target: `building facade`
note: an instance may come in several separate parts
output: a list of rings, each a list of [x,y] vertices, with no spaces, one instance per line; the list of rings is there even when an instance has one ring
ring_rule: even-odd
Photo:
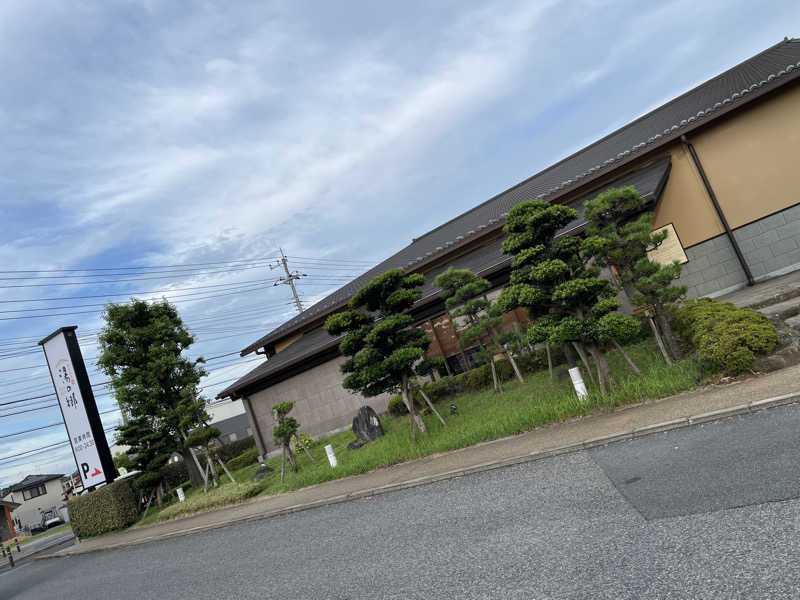
[[[497,294],[508,281],[511,261],[500,250],[505,219],[513,205],[534,198],[570,205],[582,215],[584,203],[609,187],[635,186],[655,214],[654,227],[669,229],[668,241],[651,258],[668,262],[676,259],[684,265],[680,283],[687,285],[689,297],[715,296],[800,268],[800,170],[794,166],[800,150],[800,40],[787,39],[702,84],[417,239],[369,271],[242,350],[241,354],[264,353],[265,361],[218,395],[242,400],[261,452],[271,450],[271,406],[286,399],[295,402],[295,415],[305,432],[316,435],[348,425],[358,407],[367,403],[380,412],[386,408],[388,396],[366,400],[341,388],[337,339],[330,338],[321,326],[329,315],[344,308],[352,295],[372,278],[394,267],[426,275],[423,297],[409,312],[432,338],[430,354],[445,357],[448,373],[472,367],[470,353],[457,350],[457,326],[449,319],[431,281],[447,267],[468,268],[489,280]],[[520,310],[505,316],[505,328],[525,328],[526,315]],[[581,235],[585,222],[580,216],[558,235]]]
[[[10,487],[7,494],[2,500],[20,505],[12,511],[11,516],[18,530],[28,530],[41,524],[43,512],[54,511],[60,516],[59,508],[64,504],[64,488],[62,483],[66,480],[62,474],[44,474],[42,475],[29,475],[20,482]]]

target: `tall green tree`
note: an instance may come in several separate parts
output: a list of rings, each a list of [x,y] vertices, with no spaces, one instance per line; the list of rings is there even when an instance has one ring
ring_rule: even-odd
[[[136,468],[142,472],[133,483],[141,491],[156,491],[160,500],[163,476],[160,471],[173,452],[184,451],[184,441],[191,431],[204,423],[198,417],[186,421],[179,405],[186,396],[197,397],[197,385],[205,373],[201,358],[195,361],[187,359],[182,353],[190,347],[195,339],[186,329],[175,307],[166,301],[149,302],[133,299],[128,304],[109,304],[104,311],[105,324],[99,337],[100,347],[98,366],[109,377],[115,397],[120,407],[128,416],[128,423],[120,427],[120,442],[129,446]]]
[[[486,293],[490,287],[490,282],[478,276],[468,269],[456,269],[451,267],[436,277],[435,284],[438,288],[451,317],[457,322],[460,317],[466,320],[466,325],[459,333],[458,346],[463,350],[476,344],[480,346],[483,358],[490,363],[495,392],[500,392],[500,384],[493,358],[498,353],[503,354],[512,366],[516,377],[522,383],[524,380],[513,356],[500,341],[503,314],[497,305],[486,297]]]
[[[654,331],[667,361],[681,358],[682,350],[679,339],[670,324],[670,306],[685,295],[687,287],[674,285],[681,272],[681,264],[662,265],[650,259],[647,253],[662,244],[668,235],[667,231],[653,232],[653,213],[646,211],[647,203],[633,186],[621,188],[606,190],[594,199],[586,202],[584,215],[588,222],[586,230],[588,235],[583,244],[583,252],[594,257],[598,265],[613,267],[619,280],[620,285],[632,302],[641,305],[653,304],[658,330]],[[665,341],[666,349],[661,343],[659,336]]]
[[[392,269],[378,276],[358,291],[351,299],[348,310],[330,316],[324,326],[331,336],[345,335],[338,349],[347,359],[340,369],[345,375],[343,384],[345,388],[360,392],[365,397],[372,397],[384,393],[400,393],[409,411],[411,440],[415,440],[415,426],[421,433],[426,431],[425,424],[416,412],[410,389],[410,379],[415,376],[414,366],[424,355],[430,344],[430,340],[421,328],[413,326],[413,318],[405,313],[421,296],[421,287],[424,283],[424,276],[420,274],[407,274],[401,269]]]
[[[572,236],[555,237],[555,233],[577,217],[577,212],[570,207],[550,204],[540,199],[520,203],[511,210],[505,228],[508,235],[503,242],[503,252],[513,256],[510,283],[497,302],[504,311],[519,306],[527,307],[532,322],[527,333],[531,343],[548,343],[553,344],[574,343],[579,348],[586,348],[594,359],[601,388],[604,392],[614,381],[602,348],[615,339],[624,341],[636,334],[639,325],[632,317],[618,313],[619,303],[614,297],[617,293],[609,280],[600,277],[601,269],[592,263],[592,257],[581,253],[581,240]]]

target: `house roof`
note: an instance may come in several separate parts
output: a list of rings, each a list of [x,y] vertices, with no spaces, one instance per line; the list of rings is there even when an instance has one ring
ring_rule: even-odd
[[[354,293],[374,277],[392,268],[419,270],[426,263],[500,226],[511,207],[525,200],[540,197],[553,201],[686,134],[772,90],[782,86],[800,76],[800,40],[788,38],[685,93],[527,179],[416,239],[408,246],[240,351],[243,356],[286,336],[344,305]]]
[[[11,486],[8,490],[11,492],[18,491],[55,479],[60,479],[65,476],[62,474],[37,474],[35,475],[28,475],[21,481]]]
[[[275,374],[315,354],[337,346],[342,337],[331,337],[321,326],[306,334],[283,350],[259,365],[220,393],[217,397],[223,397],[235,394],[250,385]],[[583,217],[584,202],[596,196],[600,191],[614,187],[634,186],[646,201],[655,202],[659,198],[668,177],[671,165],[669,155],[657,159],[634,171],[622,176],[591,192],[583,195],[568,204],[579,211],[579,217],[560,231],[557,235],[566,235],[578,232],[585,226],[586,221]],[[511,259],[502,253],[501,248],[502,238],[497,238],[426,273],[426,279],[418,305],[427,303],[437,296],[439,291],[433,283],[437,275],[450,267],[469,269],[479,275],[485,276],[490,273],[508,266]]]
[[[220,432],[221,436],[225,436],[234,433],[243,436],[249,426],[249,421],[246,413],[242,413],[237,415],[236,415],[211,423],[212,427],[217,428]]]

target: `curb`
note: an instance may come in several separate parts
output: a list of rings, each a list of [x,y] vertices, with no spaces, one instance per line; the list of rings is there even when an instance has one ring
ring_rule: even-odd
[[[641,427],[628,431],[611,434],[563,446],[546,449],[427,476],[358,491],[260,513],[168,533],[155,535],[131,541],[83,551],[77,546],[53,555],[30,557],[34,560],[45,560],[129,547],[221,528],[236,524],[266,519],[403,490],[488,471],[583,451],[593,448],[677,429],[714,422],[731,417],[755,413],[773,408],[800,402],[800,391],[720,410],[708,412]]]

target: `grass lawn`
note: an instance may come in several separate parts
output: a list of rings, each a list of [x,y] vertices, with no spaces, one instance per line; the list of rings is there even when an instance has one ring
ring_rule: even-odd
[[[349,431],[316,441],[311,450],[317,462],[312,463],[302,451],[297,456],[300,469],[295,473],[288,469],[284,483],[280,482],[280,456],[267,461],[276,470],[258,484],[249,481],[259,465],[251,465],[233,473],[239,484],[227,485],[205,495],[201,490],[189,490],[186,502],[156,511],[152,509],[146,520],[137,524],[146,524],[245,500],[256,495],[270,495],[360,473],[440,452],[466,447],[477,443],[524,432],[539,426],[647,400],[669,396],[696,387],[702,376],[699,366],[690,358],[667,367],[652,342],[646,341],[626,347],[628,353],[643,372],[643,377],[637,377],[616,350],[607,355],[618,384],[608,395],[602,396],[592,381],[586,381],[590,396],[582,403],[578,401],[568,376],[552,382],[546,370],[528,374],[524,383],[506,382],[503,394],[495,394],[491,389],[475,393],[466,393],[440,401],[436,407],[448,423],[445,428],[432,413],[424,416],[428,432],[423,435],[417,434],[417,444],[410,444],[408,417],[384,416],[381,420],[386,436],[357,450],[347,450],[346,445],[355,438]],[[335,469],[330,468],[323,447],[332,443],[340,465]],[[457,404],[459,414],[450,417],[448,408],[451,403]]]

